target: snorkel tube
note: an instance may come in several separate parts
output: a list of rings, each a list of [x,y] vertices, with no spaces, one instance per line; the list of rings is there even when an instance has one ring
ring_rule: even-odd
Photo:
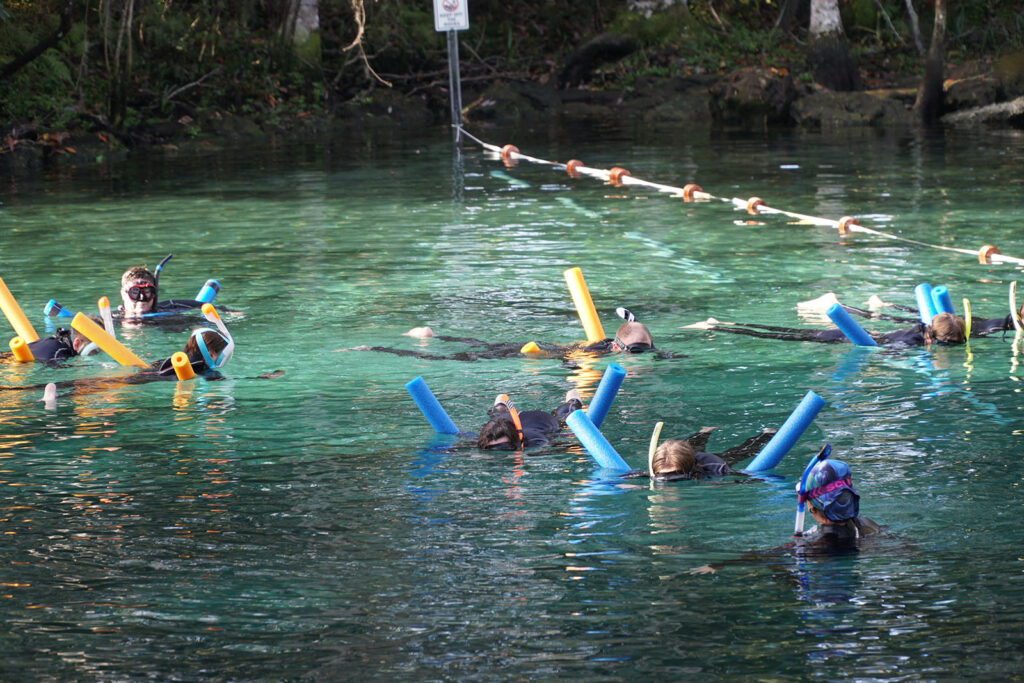
[[[798,537],[802,536],[803,532],[805,517],[805,504],[806,484],[810,473],[818,462],[822,461],[828,458],[831,452],[831,444],[826,444],[809,462],[802,474],[800,481],[797,486],[798,500],[794,531],[794,536]]]
[[[495,405],[501,405],[505,406],[509,413],[519,437],[519,442],[518,447],[514,450],[521,450],[526,447],[525,440],[525,436],[519,414],[510,397],[506,394],[500,394],[496,399]]]
[[[648,458],[648,471],[649,477],[653,480],[654,476],[653,467],[654,458],[657,448],[664,422],[657,422],[653,430],[649,447]]]
[[[154,271],[154,288],[155,292],[154,301],[154,311],[157,302],[159,299],[159,279],[160,273],[167,262],[172,258],[173,254],[168,254],[164,259],[160,261]]]
[[[105,331],[112,337],[116,337],[115,333],[109,300],[105,295],[98,300],[97,304],[101,318],[103,321]]]

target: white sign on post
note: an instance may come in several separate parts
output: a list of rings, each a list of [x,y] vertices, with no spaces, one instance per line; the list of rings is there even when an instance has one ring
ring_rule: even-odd
[[[467,0],[434,0],[435,30],[439,32],[446,32],[456,30],[467,30],[469,26]]]

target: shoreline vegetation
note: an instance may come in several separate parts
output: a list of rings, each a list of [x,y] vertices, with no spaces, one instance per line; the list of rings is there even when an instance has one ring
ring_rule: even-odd
[[[761,130],[771,127],[990,127],[1024,131],[1024,3],[965,0],[947,8],[945,0],[603,0],[590,3],[554,0],[528,8],[478,0],[471,5],[470,30],[459,32],[464,124],[468,127],[553,120],[566,124],[635,118],[649,125]],[[162,0],[148,4],[130,0],[0,0],[0,173],[13,174],[108,161],[140,149],[221,147],[358,125],[438,126],[450,121],[445,34],[435,32],[430,3],[407,0],[239,0]],[[821,7],[836,6],[835,24],[821,23]]]

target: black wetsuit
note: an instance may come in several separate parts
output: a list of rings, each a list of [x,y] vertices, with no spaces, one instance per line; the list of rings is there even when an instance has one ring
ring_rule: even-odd
[[[878,533],[882,527],[869,518],[859,516],[840,523],[821,525],[807,532],[795,542],[798,547],[811,547],[822,550],[845,549],[855,547],[861,537]]]
[[[563,403],[551,413],[540,410],[530,410],[519,412],[519,416],[523,431],[524,442],[523,448],[544,446],[550,443],[550,437],[556,434],[561,430],[566,418],[575,410],[582,408],[582,404],[577,398]],[[493,406],[488,412],[491,419],[511,419],[506,412],[497,412]]]
[[[150,313],[145,315],[149,315],[153,313],[169,313],[182,312],[201,308],[205,302],[193,300],[185,300],[171,299],[158,302]],[[122,304],[117,310],[112,313],[112,317],[119,318],[124,318],[124,308]]]
[[[802,341],[826,343],[849,343],[849,338],[838,328],[822,330],[791,328],[750,323],[744,323],[737,325],[714,325],[711,330],[757,337],[794,341]],[[922,346],[926,344],[926,326],[922,323],[918,323],[912,327],[884,333],[867,333],[881,346],[895,346],[899,347]]]
[[[65,360],[78,355],[73,346],[72,334],[63,328],[59,328],[53,336],[37,340],[28,344],[28,346],[36,360],[45,363],[54,363]]]
[[[525,343],[505,342],[487,342],[477,339],[437,335],[431,338],[446,342],[463,343],[481,348],[444,355],[431,354],[420,351],[379,346],[359,347],[352,350],[374,351],[429,360],[443,360],[470,361],[514,358],[535,355],[522,353],[521,350]],[[565,359],[574,351],[597,354],[606,354],[615,352],[612,347],[614,339],[608,338],[591,344],[574,344],[568,346],[537,341],[541,356]],[[676,357],[670,352],[664,352],[653,348],[647,349],[655,354],[655,358],[664,359]]]

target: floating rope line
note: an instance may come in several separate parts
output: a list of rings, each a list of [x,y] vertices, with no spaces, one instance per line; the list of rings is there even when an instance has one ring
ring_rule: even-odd
[[[760,197],[752,197],[748,199],[717,197],[704,191],[700,186],[692,183],[679,187],[657,183],[634,177],[628,170],[618,167],[603,169],[587,167],[579,160],[573,159],[563,163],[546,160],[522,154],[514,145],[508,144],[501,147],[487,143],[461,128],[462,133],[485,149],[499,155],[507,164],[520,161],[549,166],[557,170],[563,170],[573,177],[587,176],[618,186],[635,186],[649,188],[678,197],[688,202],[698,200],[717,200],[727,203],[752,215],[775,214],[787,216],[805,223],[835,229],[842,235],[850,233],[863,233],[925,247],[973,256],[982,264],[1007,263],[1024,266],[1024,259],[1001,254],[1000,250],[992,245],[985,245],[976,250],[933,244],[884,232],[859,224],[854,217],[844,216],[837,220],[802,214],[768,206]]]

